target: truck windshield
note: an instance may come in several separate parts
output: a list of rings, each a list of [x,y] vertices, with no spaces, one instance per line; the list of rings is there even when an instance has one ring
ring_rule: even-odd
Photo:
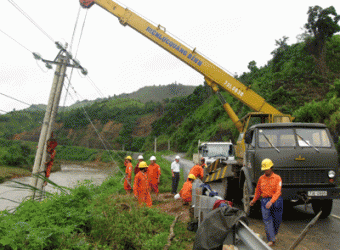
[[[260,129],[259,132],[259,147],[265,148],[276,147],[292,147],[296,146],[296,142],[293,129],[282,129],[278,128],[276,129]]]
[[[315,147],[313,148],[322,147],[331,147],[331,143],[327,133],[326,129],[312,128],[298,128],[294,130],[292,129],[284,129],[279,128],[271,129],[264,128],[259,130],[258,137],[258,143],[259,147],[263,148],[280,147],[293,147],[297,146],[297,144],[301,147]]]
[[[302,147],[312,147],[310,146],[319,147],[331,147],[331,145],[330,140],[327,133],[325,129],[309,128],[298,128],[300,129],[296,129],[296,132],[299,146]]]
[[[226,157],[230,156],[229,153],[231,154],[233,153],[228,151],[231,150],[229,146],[231,145],[215,144],[209,144],[211,145],[206,145],[206,147],[204,151],[203,149],[202,156],[205,157]]]

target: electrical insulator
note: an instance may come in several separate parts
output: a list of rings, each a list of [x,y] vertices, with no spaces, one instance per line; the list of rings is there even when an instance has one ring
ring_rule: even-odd
[[[72,59],[74,63],[74,64],[76,67],[80,67],[80,61],[76,59]]]
[[[83,75],[87,75],[88,73],[87,69],[83,68],[82,68],[81,72]]]
[[[42,59],[40,55],[40,54],[33,52],[33,55],[36,60],[41,60]]]
[[[72,53],[67,51],[65,51],[67,58],[72,59]]]
[[[52,69],[52,65],[48,63],[45,64],[46,68],[51,69]]]
[[[55,42],[56,45],[58,49],[63,50],[65,50],[63,46],[60,42]]]

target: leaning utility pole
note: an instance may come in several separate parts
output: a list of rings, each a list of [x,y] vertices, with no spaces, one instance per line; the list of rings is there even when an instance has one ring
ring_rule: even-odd
[[[88,71],[81,67],[79,62],[72,58],[72,55],[58,42],[55,43],[60,50],[55,60],[53,61],[49,61],[41,58],[39,54],[33,53],[33,54],[36,59],[41,60],[45,63],[47,68],[52,68],[51,64],[55,64],[57,65],[55,73],[45,114],[44,119],[42,126],[37,150],[33,168],[32,173],[32,177],[31,186],[36,187],[32,192],[32,198],[40,200],[44,182],[43,179],[39,178],[38,175],[46,175],[47,142],[51,137],[56,117],[58,110],[62,89],[64,82],[67,67],[71,67],[80,68],[85,76]],[[73,65],[69,64],[71,58],[74,63]]]

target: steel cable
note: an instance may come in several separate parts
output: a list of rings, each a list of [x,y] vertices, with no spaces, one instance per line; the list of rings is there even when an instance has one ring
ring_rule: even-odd
[[[104,140],[97,129],[94,125],[92,121],[84,107],[85,106],[81,106],[85,115],[85,117],[90,123],[98,137],[113,162],[117,162],[113,159],[112,153],[111,155],[110,151],[104,141]],[[68,80],[69,85],[74,92],[77,97],[78,101],[80,100],[78,99],[83,99],[76,91],[72,85],[69,79]],[[118,167],[117,167],[120,173],[124,176],[125,176],[125,173]],[[75,101],[71,94],[69,92],[70,97]],[[117,156],[122,159],[118,154]],[[128,180],[128,182],[131,187],[131,182],[130,184]],[[107,142],[108,144],[110,143],[108,142]],[[110,144],[109,146],[111,146]]]

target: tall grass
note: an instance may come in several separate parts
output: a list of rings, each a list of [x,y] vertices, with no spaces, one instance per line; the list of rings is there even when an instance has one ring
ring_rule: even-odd
[[[164,213],[155,208],[139,207],[133,196],[123,195],[124,191],[120,175],[107,178],[99,187],[88,181],[81,183],[73,189],[63,192],[49,195],[41,202],[30,200],[22,202],[13,214],[6,210],[0,213],[0,249],[95,249],[162,249],[167,242],[167,237],[169,233],[169,229],[174,217]],[[182,223],[178,223],[174,232],[184,234],[186,229]],[[185,249],[181,241],[173,243],[172,249]],[[164,163],[161,157],[157,156],[160,164]],[[165,180],[163,185],[167,186]]]

